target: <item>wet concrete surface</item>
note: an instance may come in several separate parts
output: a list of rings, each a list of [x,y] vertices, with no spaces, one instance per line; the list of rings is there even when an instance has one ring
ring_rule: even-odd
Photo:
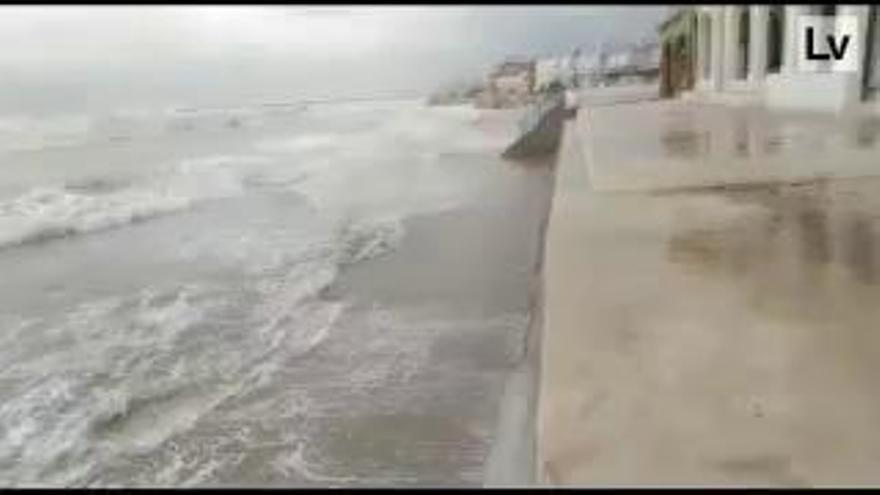
[[[861,177],[875,174],[880,163],[880,115],[850,115],[826,118],[818,114],[774,111],[751,107],[736,107],[669,100],[633,104],[588,107],[581,122],[583,141],[594,163],[603,165],[591,168],[591,184],[599,190],[637,190],[767,181],[785,181],[826,177]]]
[[[873,144],[879,128],[874,120],[769,114],[753,110],[691,107],[678,101],[635,105],[585,113],[567,128],[557,169],[556,191],[548,231],[545,264],[545,319],[539,416],[539,463],[544,483],[584,485],[717,485],[784,486],[874,485],[880,482],[880,394],[876,386],[880,375],[880,179],[870,172],[880,164],[880,146]],[[654,114],[635,127],[628,118]],[[802,144],[821,138],[821,145],[793,144],[798,133]],[[617,144],[601,141],[599,136],[618,136]],[[723,167],[741,167],[734,175]],[[582,120],[598,113],[602,120]]]

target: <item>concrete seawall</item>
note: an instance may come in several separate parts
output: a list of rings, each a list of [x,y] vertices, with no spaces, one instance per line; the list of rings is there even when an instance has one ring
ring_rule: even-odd
[[[576,119],[565,123],[556,162],[556,172],[554,194],[544,239],[544,259],[540,278],[542,286],[541,297],[542,327],[535,346],[539,353],[540,370],[538,372],[537,401],[534,430],[536,437],[534,460],[535,483],[540,484],[549,483],[554,485],[557,481],[547,466],[543,426],[547,419],[546,406],[553,401],[545,395],[556,392],[544,386],[542,374],[544,369],[558,357],[548,353],[545,342],[547,329],[556,325],[555,306],[559,301],[557,278],[558,271],[565,268],[559,266],[559,261],[570,255],[565,248],[575,246],[565,240],[565,234],[568,222],[573,218],[569,210],[576,205],[577,200],[570,195],[572,188],[576,191],[586,186],[586,172],[576,129],[578,125]],[[548,314],[548,308],[553,315],[551,320]]]

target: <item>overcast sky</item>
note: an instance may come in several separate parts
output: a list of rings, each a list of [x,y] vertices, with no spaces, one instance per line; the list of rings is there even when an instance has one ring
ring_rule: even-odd
[[[342,96],[404,91],[428,91],[451,80],[478,76],[507,55],[537,55],[569,52],[578,46],[589,48],[601,40],[626,41],[651,37],[668,8],[659,6],[607,7],[434,7],[140,6],[94,7],[39,6],[33,7],[0,7],[0,113],[72,111],[159,104],[217,104],[305,97]]]

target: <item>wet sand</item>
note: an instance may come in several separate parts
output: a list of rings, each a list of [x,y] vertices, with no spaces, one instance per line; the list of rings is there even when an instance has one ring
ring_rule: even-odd
[[[532,293],[552,188],[551,160],[526,165],[500,161],[479,200],[449,211],[418,216],[404,220],[406,234],[393,254],[345,269],[327,296],[340,295],[355,301],[354,319],[379,321],[381,338],[396,343],[375,355],[377,360],[400,363],[398,380],[376,391],[370,399],[371,412],[362,412],[357,419],[327,418],[328,428],[350,445],[351,436],[363,435],[373,450],[360,454],[348,451],[337,470],[358,478],[355,484],[374,485],[483,485],[489,477],[519,476],[523,471],[503,464],[516,461],[522,452],[512,453],[512,460],[493,460],[492,473],[487,474],[489,459],[511,459],[510,453],[497,453],[511,445],[503,437],[521,439],[533,423],[523,424],[529,418],[504,416],[511,405],[527,407],[528,396],[504,396],[514,375],[522,382],[533,294]],[[372,342],[364,340],[361,352],[369,352]],[[333,449],[332,439],[322,448]],[[402,352],[399,358],[387,354]]]

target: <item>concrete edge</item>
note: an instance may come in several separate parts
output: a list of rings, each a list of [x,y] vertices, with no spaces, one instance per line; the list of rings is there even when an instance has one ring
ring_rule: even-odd
[[[483,487],[507,487],[526,486],[538,484],[540,479],[537,433],[537,413],[538,409],[544,320],[544,262],[546,247],[546,235],[555,197],[557,152],[548,162],[551,169],[551,193],[550,204],[544,217],[539,225],[537,239],[538,247],[532,267],[528,290],[529,319],[524,338],[522,360],[508,379],[499,406],[499,423],[496,429],[496,439],[491,448],[484,473]]]
[[[548,361],[544,353],[549,325],[546,312],[547,302],[546,298],[548,255],[547,247],[553,227],[553,220],[558,214],[564,194],[560,189],[560,174],[565,166],[573,166],[564,162],[569,159],[565,152],[564,146],[571,146],[580,160],[582,166],[586,165],[584,153],[587,152],[583,141],[581,127],[589,114],[582,109],[575,121],[564,127],[559,151],[554,162],[554,188],[552,201],[543,229],[543,236],[539,293],[540,301],[540,327],[536,333],[533,348],[538,355],[535,359],[538,368],[535,374],[536,385],[534,423],[535,448],[534,461],[534,485],[552,485],[556,484],[544,461],[545,457],[543,450],[543,409],[542,404],[546,403],[544,396],[545,390],[541,387],[544,365]]]

